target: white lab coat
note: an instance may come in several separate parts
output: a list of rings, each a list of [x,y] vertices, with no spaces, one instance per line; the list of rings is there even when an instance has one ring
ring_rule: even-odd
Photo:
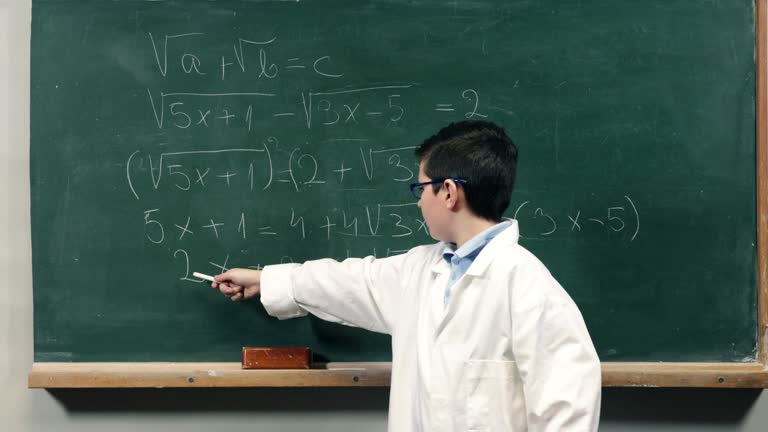
[[[298,264],[267,266],[262,273],[262,302],[269,314],[282,319],[305,315],[309,312],[323,319],[392,335],[393,356],[388,431],[393,432],[513,431],[589,432],[597,430],[601,398],[601,370],[598,358],[577,306],[539,260],[518,244],[518,228],[515,220],[512,225],[487,244],[464,275],[454,284],[448,305],[444,306],[444,293],[450,272],[449,264],[443,259],[444,243],[417,247],[401,255],[380,259],[370,257],[339,262],[327,259]]]

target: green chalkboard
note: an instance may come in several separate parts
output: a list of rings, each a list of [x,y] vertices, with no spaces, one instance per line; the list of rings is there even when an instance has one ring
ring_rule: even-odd
[[[483,1],[138,1],[33,0],[31,67],[31,170],[35,361],[238,361],[241,346],[310,346],[322,361],[390,360],[389,337],[307,318],[281,322],[266,316],[258,302],[234,304],[192,277],[191,272],[215,273],[230,267],[253,267],[325,257],[388,256],[430,241],[407,186],[417,172],[412,148],[448,122],[470,118],[494,120],[505,127],[521,149],[518,181],[508,215],[520,221],[523,244],[543,261],[581,307],[602,361],[755,361],[757,340],[754,10],[752,1],[696,2],[679,0]]]

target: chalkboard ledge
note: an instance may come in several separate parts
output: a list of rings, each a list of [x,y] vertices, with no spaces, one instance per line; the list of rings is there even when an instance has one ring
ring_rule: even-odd
[[[762,363],[684,363],[662,362],[603,362],[602,367],[603,387],[698,387],[721,388],[768,388],[768,367]]]
[[[391,363],[380,362],[364,363],[333,363],[317,364],[311,369],[298,369],[264,370],[242,369],[241,363],[158,362],[52,363],[34,363],[28,378],[29,388],[112,388],[225,387],[384,387],[390,384]]]
[[[391,364],[383,362],[359,363],[327,363],[308,370],[243,370],[240,363],[192,363],[178,362],[158,363],[154,362],[140,363],[64,363],[43,362],[34,364],[28,378],[28,388],[137,388],[204,387],[382,387],[390,385]],[[607,362],[602,364],[604,387],[677,387],[768,388],[768,368],[762,363],[658,363]]]

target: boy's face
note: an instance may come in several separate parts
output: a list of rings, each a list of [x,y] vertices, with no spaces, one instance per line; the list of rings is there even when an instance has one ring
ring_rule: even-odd
[[[432,238],[438,240],[451,241],[446,237],[445,228],[447,223],[446,218],[448,212],[442,198],[445,188],[443,187],[436,193],[431,185],[426,185],[420,198],[417,204],[421,210],[423,218]],[[424,172],[425,161],[420,161],[419,168],[418,181],[422,182],[433,181]]]

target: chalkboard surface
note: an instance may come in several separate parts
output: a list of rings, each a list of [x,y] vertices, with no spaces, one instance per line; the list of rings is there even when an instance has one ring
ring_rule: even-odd
[[[518,181],[508,215],[520,221],[523,245],[540,257],[580,306],[602,361],[755,361],[757,344],[754,13],[752,1],[696,2],[679,0],[485,1],[136,1],[34,0],[33,5],[31,62],[31,167],[35,361],[238,361],[241,346],[310,346],[321,361],[390,360],[389,337],[308,318],[280,322],[265,315],[258,301],[234,305],[191,275],[193,271],[216,273],[227,267],[253,267],[325,257],[388,256],[431,241],[407,187],[418,171],[412,149],[443,125],[463,119],[490,119],[504,126],[521,149]]]

